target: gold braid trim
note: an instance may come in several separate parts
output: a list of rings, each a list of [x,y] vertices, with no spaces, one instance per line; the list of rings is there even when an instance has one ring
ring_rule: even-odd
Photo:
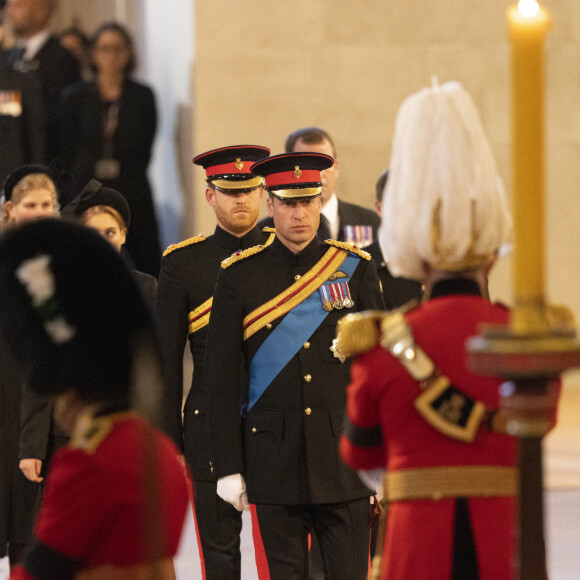
[[[268,324],[286,314],[324,284],[332,273],[342,264],[347,257],[346,252],[329,248],[321,259],[305,274],[297,281],[284,291],[250,313],[244,319],[244,340],[248,339]]]
[[[381,328],[383,324],[387,324],[392,319],[415,308],[420,303],[415,298],[396,309],[389,311],[384,311],[374,310],[348,314],[339,321],[337,329],[337,337],[340,343],[340,348],[350,356],[354,356],[362,354],[369,351],[379,343],[381,336]]]
[[[165,256],[180,248],[204,241],[208,238],[202,235],[198,235],[175,244],[170,245],[164,252],[162,256]]]
[[[342,242],[334,240],[329,239],[324,241],[327,244],[347,251],[353,253],[366,260],[369,261],[371,260],[371,255],[367,252],[350,243],[346,242]]]
[[[241,252],[232,254],[231,256],[225,259],[221,263],[221,268],[226,269],[235,263],[248,257],[256,254],[262,251],[273,242],[276,236],[273,230],[269,237],[264,244],[260,244],[246,249]]]
[[[391,472],[385,475],[385,495],[389,501],[406,501],[420,499],[427,499],[438,500],[448,497],[509,497],[518,495],[518,486],[519,476],[517,468],[509,466],[474,466],[451,466],[410,469]]]
[[[188,317],[189,327],[189,333],[190,335],[204,327],[209,323],[210,314],[213,301],[213,297],[210,298],[197,307],[196,309],[190,312]]]
[[[273,227],[264,227],[263,229],[262,227],[262,232],[269,233],[275,233],[275,228]]]

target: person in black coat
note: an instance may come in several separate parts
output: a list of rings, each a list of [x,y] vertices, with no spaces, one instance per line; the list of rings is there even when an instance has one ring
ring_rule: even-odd
[[[44,112],[47,124],[46,142],[45,144],[47,161],[51,161],[57,156],[57,140],[58,128],[55,114],[59,97],[64,87],[80,80],[80,67],[72,54],[60,45],[59,40],[50,33],[49,26],[55,3],[50,0],[8,0],[5,11],[6,17],[16,38],[16,46],[6,51],[7,61],[13,68],[34,78],[39,86],[44,105]]]
[[[39,164],[45,162],[45,120],[42,101],[33,79],[28,76],[13,70],[8,64],[2,54],[0,54],[0,133],[1,137],[0,158],[0,184],[3,184],[10,173],[19,167],[26,164]]]
[[[127,200],[131,209],[132,225],[125,246],[133,261],[136,269],[157,276],[159,272],[161,253],[153,195],[147,175],[156,128],[157,116],[153,92],[149,87],[131,80],[129,76],[135,65],[135,57],[131,38],[125,28],[115,23],[107,23],[100,27],[93,38],[91,56],[96,75],[94,82],[74,84],[64,91],[59,107],[60,135],[60,154],[74,178],[71,192],[79,192],[91,178],[95,178],[105,186],[120,191]]]
[[[162,261],[156,307],[156,315],[166,372],[164,389],[165,415],[165,430],[183,451],[192,475],[195,490],[194,505],[198,537],[206,579],[239,579],[241,574],[240,533],[242,524],[241,513],[216,495],[216,477],[211,466],[207,417],[207,390],[204,364],[206,341],[213,291],[221,262],[236,252],[270,241],[274,234],[260,231],[256,224],[263,192],[261,179],[250,172],[249,168],[254,161],[268,156],[269,149],[258,146],[230,146],[197,155],[192,162],[206,169],[206,199],[215,211],[217,224],[212,236],[197,236],[171,246],[165,252]],[[194,366],[190,389],[185,402],[182,426],[183,386],[183,351],[188,337]]]
[[[318,235],[322,240],[331,239],[350,242],[361,248],[365,248],[376,238],[380,220],[376,213],[369,209],[342,200],[335,194],[339,175],[339,168],[334,143],[330,135],[322,129],[315,127],[307,127],[291,133],[286,139],[285,152],[316,152],[325,154],[333,157],[335,161],[334,165],[321,173],[322,183],[321,205],[322,207]],[[268,217],[259,222],[260,227],[273,226],[272,218]]]
[[[209,395],[209,418],[212,467],[217,477],[217,494],[241,511],[255,503],[254,542],[262,542],[271,579],[305,578],[308,572],[308,534],[314,529],[318,538],[327,576],[336,580],[359,580],[367,577],[370,533],[370,490],[340,460],[337,447],[342,423],[350,366],[335,334],[339,320],[347,313],[368,309],[384,309],[378,276],[369,255],[352,244],[332,241],[321,242],[316,236],[319,221],[321,184],[320,171],[332,167],[332,157],[316,153],[290,153],[272,157],[254,164],[251,171],[266,178],[268,211],[276,226],[276,237],[272,244],[247,250],[223,263],[217,279],[206,345],[206,382]],[[239,378],[243,370],[249,379],[241,385]]]
[[[121,254],[131,222],[131,214],[129,206],[122,194],[113,189],[104,187],[98,180],[91,180],[76,197],[63,208],[61,216],[69,217],[96,231],[114,247]],[[145,299],[153,313],[157,288],[157,279],[153,276],[137,270],[131,270]]]
[[[376,266],[381,283],[384,299],[387,310],[391,310],[402,306],[413,300],[421,300],[423,293],[423,287],[421,283],[417,281],[401,277],[394,277],[390,272],[386,261],[380,248],[378,240],[374,240],[372,244],[364,249],[371,254]],[[388,176],[388,168],[379,178],[376,183],[376,197],[375,206],[379,218],[382,214],[382,199]]]

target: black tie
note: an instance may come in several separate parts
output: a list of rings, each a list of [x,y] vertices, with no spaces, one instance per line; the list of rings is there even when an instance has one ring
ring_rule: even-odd
[[[327,239],[331,239],[330,226],[330,222],[322,212],[320,215],[320,221],[319,226],[317,232],[319,239],[323,241]]]

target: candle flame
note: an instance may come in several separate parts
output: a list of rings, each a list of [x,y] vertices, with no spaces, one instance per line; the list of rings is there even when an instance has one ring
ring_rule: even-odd
[[[531,18],[535,16],[539,12],[540,6],[536,0],[519,0],[518,9],[522,16],[527,18]]]

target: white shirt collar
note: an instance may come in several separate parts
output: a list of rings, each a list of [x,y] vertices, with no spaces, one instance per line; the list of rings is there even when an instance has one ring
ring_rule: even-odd
[[[323,207],[321,212],[328,220],[330,224],[330,233],[332,239],[338,239],[339,220],[338,209],[338,200],[336,194],[333,193],[331,197]]]
[[[25,47],[25,52],[23,56],[23,60],[29,61],[33,59],[38,53],[47,41],[51,34],[49,29],[45,29],[26,39],[22,39],[18,41],[17,46]]]

